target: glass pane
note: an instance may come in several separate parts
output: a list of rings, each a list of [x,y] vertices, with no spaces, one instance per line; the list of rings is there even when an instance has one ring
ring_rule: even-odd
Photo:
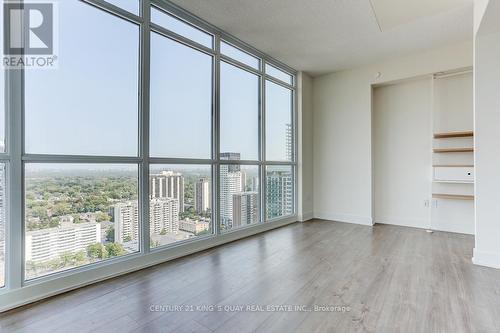
[[[150,231],[151,239],[150,244],[152,248],[198,237],[212,234],[211,214],[212,208],[212,187],[211,166],[207,165],[153,165],[150,169]]]
[[[1,163],[0,166],[0,287],[3,287],[5,284],[5,236],[6,227],[5,229],[6,221],[6,188],[5,183],[6,185],[5,170],[5,164]]]
[[[139,250],[138,180],[138,167],[134,165],[80,164],[26,164],[25,171],[25,259],[26,278],[30,279],[135,252]]]
[[[6,145],[5,134],[5,122],[6,118],[5,111],[5,71],[2,66],[2,68],[0,68],[0,153],[2,153],[6,151],[5,147]],[[4,34],[1,31],[0,34]],[[0,43],[4,43],[1,40]],[[3,14],[1,13],[0,13],[1,16]],[[1,23],[0,26],[2,25]]]
[[[267,219],[272,219],[293,214],[293,175],[291,166],[267,166],[266,171],[266,211]]]
[[[266,80],[266,160],[271,161],[292,161],[293,157],[293,139],[292,116],[292,91],[279,85]]]
[[[258,58],[254,57],[247,53],[229,44],[222,41],[221,44],[221,53],[238,61],[249,66],[254,68],[258,70],[260,66],[260,61]]]
[[[107,155],[136,156],[138,143],[138,95],[139,27],[131,23],[82,2],[74,0],[58,1],[61,15],[59,37],[60,52],[58,68],[51,70],[26,70],[25,123],[26,152],[41,154]]]
[[[190,158],[211,158],[212,101],[212,56],[203,53],[155,33],[152,33],[151,44],[151,84],[150,151],[152,156],[161,157]]]
[[[5,112],[5,70],[3,66],[0,69],[0,152],[5,152]],[[4,24],[0,24],[0,45],[4,45],[3,37],[4,33],[3,28]],[[3,4],[0,3],[0,16],[3,20]]]
[[[156,24],[161,26],[175,33],[184,37],[192,40],[204,46],[209,48],[213,48],[213,37],[209,34],[179,19],[175,17],[170,15],[165,12],[154,7],[151,7],[151,21]]]
[[[260,219],[259,167],[255,166],[232,164],[222,164],[220,167],[220,216],[221,230],[226,231],[233,230],[254,224],[259,223]]]
[[[220,97],[220,148],[222,153],[230,152],[239,154],[241,160],[259,160],[258,140],[259,130],[259,78],[260,77],[221,61],[220,88],[221,92]]]
[[[114,5],[130,12],[138,16],[140,12],[139,7],[139,0],[106,0],[106,2],[108,2]]]
[[[266,70],[266,74],[284,82],[289,84],[293,84],[293,76],[287,73],[282,71],[271,65],[267,64],[266,63],[265,70]]]

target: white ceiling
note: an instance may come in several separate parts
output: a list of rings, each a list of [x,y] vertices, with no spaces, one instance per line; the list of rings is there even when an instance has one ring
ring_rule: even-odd
[[[485,35],[491,33],[496,32],[500,30],[500,5],[499,1],[491,1],[487,4],[487,8],[482,19],[478,33],[480,35]]]
[[[382,31],[386,31],[399,26],[423,17],[437,15],[435,14],[446,12],[457,7],[464,6],[472,2],[468,0],[413,0],[409,1],[379,0],[371,0],[372,6],[379,24]]]
[[[298,70],[302,70],[314,75],[340,70],[399,56],[413,52],[471,39],[473,34],[473,0],[228,0],[172,0],[178,5],[260,50]]]

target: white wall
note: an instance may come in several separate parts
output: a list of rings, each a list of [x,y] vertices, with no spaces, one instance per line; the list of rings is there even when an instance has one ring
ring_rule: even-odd
[[[306,73],[299,73],[297,86],[298,90],[298,142],[298,216],[300,221],[304,221],[313,218],[313,126],[312,79]]]
[[[469,131],[473,129],[473,79],[471,71],[460,74],[456,74],[451,76],[439,77],[434,81],[434,97],[433,126],[434,132]],[[456,143],[456,139],[453,139],[453,143]]]
[[[429,228],[430,224],[429,201],[431,190],[431,175],[429,171],[432,163],[431,153],[432,89],[432,76],[423,79],[406,81],[399,83],[375,88],[373,95],[373,119],[374,197],[374,222],[424,228]]]
[[[475,125],[475,130],[476,200],[476,239],[473,262],[477,264],[500,268],[500,0],[490,0],[475,40]]]
[[[372,139],[371,124],[372,102],[372,84],[382,83],[460,68],[470,67],[472,63],[472,43],[465,42],[368,66],[326,75],[315,78],[313,83],[314,125],[314,217],[372,225],[372,154],[371,149]],[[380,77],[376,78],[377,71],[381,73]]]

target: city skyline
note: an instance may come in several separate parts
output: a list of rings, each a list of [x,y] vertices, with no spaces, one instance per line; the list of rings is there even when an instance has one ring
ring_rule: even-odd
[[[93,164],[30,164],[26,177],[28,184],[57,184],[61,182],[61,190],[55,189],[53,198],[46,198],[44,194],[30,194],[32,210],[28,208],[26,240],[26,265],[29,276],[37,276],[79,265],[139,251],[141,211],[139,203],[138,166],[122,164],[109,165]],[[149,169],[149,223],[151,248],[165,245],[212,233],[212,165],[153,165]],[[218,222],[222,231],[228,231],[261,222],[259,165],[237,164],[243,158],[240,151],[224,151],[220,154],[219,177],[219,214]],[[267,188],[265,202],[267,219],[293,214],[293,182],[292,167],[266,166],[264,184]],[[106,195],[100,199],[100,204],[84,213],[62,215],[57,212],[71,212],[73,186],[96,186],[103,181],[115,188],[114,182],[123,183],[131,181],[132,186],[125,197],[119,193],[113,194],[114,200]],[[293,160],[293,133],[291,124],[285,124],[281,134],[285,159]],[[61,206],[63,202],[69,202],[70,207]],[[45,200],[49,206],[43,210]]]
[[[27,262],[28,276],[43,275],[69,267],[74,263],[82,263],[92,260],[102,260],[117,255],[122,255],[138,251],[139,231],[139,205],[137,196],[133,196],[124,201],[119,200],[112,203],[108,210],[97,208],[91,212],[66,215],[59,215],[53,208],[47,210],[51,224],[48,228],[35,228],[27,231]],[[168,186],[167,178],[175,179],[180,187],[177,193],[160,190],[157,197],[153,190],[150,200],[150,221],[151,247],[167,244],[192,237],[201,234],[210,229],[210,218],[201,215],[195,220],[189,217],[181,217],[180,204],[180,194],[184,200],[184,181],[179,181],[184,176],[167,168],[158,174],[151,174],[151,185],[160,177],[163,182],[160,187]],[[70,167],[71,173],[70,178],[60,178],[61,175],[42,178],[31,178],[28,171],[27,179],[36,179],[37,184],[44,184],[44,178],[58,195],[52,199],[45,199],[33,193],[29,195],[37,202],[49,200],[56,202],[70,198],[65,194],[64,189],[58,190],[53,181],[58,179],[68,184],[72,183],[67,191],[71,191],[74,186],[80,187],[89,181],[88,175],[77,177],[73,175],[75,169]],[[109,247],[114,244],[118,246],[111,251],[116,255],[107,255],[96,258],[89,258],[90,250],[95,250],[96,243]],[[103,179],[113,180],[118,179],[116,175],[109,178],[109,170],[105,170],[104,176],[100,175],[93,178],[93,182],[99,182]],[[134,179],[130,170],[123,174],[123,169],[119,169],[120,177],[127,179]],[[34,226],[44,222],[38,218],[28,217],[27,222]],[[86,231],[87,237],[81,241],[75,241]],[[81,230],[83,225],[94,231],[90,236],[88,230]],[[51,249],[51,257],[43,256],[47,249]],[[75,240],[70,247],[64,239]],[[64,260],[65,264],[61,261],[64,257],[72,260]],[[52,225],[55,217],[59,221]],[[33,188],[32,184],[28,189],[29,193]],[[28,214],[33,214],[32,210],[28,209]],[[60,237],[62,232],[66,238]],[[189,178],[189,183],[194,178]]]
[[[162,166],[155,169],[150,176],[150,186],[157,189],[150,191],[150,232],[152,240],[152,247],[165,245],[211,231],[211,175],[207,171],[210,167],[205,167],[205,175],[200,176],[201,167],[191,176],[184,178],[193,170],[188,170],[184,173],[172,170],[171,166]],[[28,267],[36,267],[35,271],[44,271],[36,265],[37,260],[53,260],[58,256],[63,256],[65,252],[78,253],[95,244],[108,245],[114,243],[121,244],[123,248],[121,255],[139,250],[138,246],[139,236],[139,207],[137,198],[132,200],[116,201],[109,210],[110,222],[102,221],[98,222],[98,214],[107,214],[99,210],[79,215],[60,215],[58,224],[52,227],[27,231],[27,248],[27,261],[33,262]],[[220,222],[224,231],[260,222],[260,210],[258,170],[257,166],[221,164],[221,218]],[[266,175],[268,219],[293,213],[292,171],[282,168],[267,170]],[[185,199],[185,191],[187,186],[192,188],[193,192],[183,206],[190,209],[191,217],[181,216],[181,199]],[[59,245],[63,238],[54,236],[62,233],[68,237],[74,239],[84,239],[68,247]],[[125,170],[119,167],[114,167],[118,174],[135,174],[130,170]],[[102,171],[106,180],[113,170],[104,168],[93,172]],[[204,209],[196,209],[197,197],[204,200]],[[222,153],[227,158],[236,159],[240,156],[236,153]],[[77,169],[65,166],[71,177]],[[44,257],[44,252],[52,248],[51,257]],[[29,217],[30,223],[42,223]],[[86,239],[80,236],[86,230]],[[31,173],[27,173],[27,178],[30,179]],[[53,179],[53,175],[45,178]],[[37,175],[36,179],[43,182]],[[89,178],[84,174],[83,179]],[[81,229],[84,225],[88,229]],[[113,236],[110,240],[110,231]]]

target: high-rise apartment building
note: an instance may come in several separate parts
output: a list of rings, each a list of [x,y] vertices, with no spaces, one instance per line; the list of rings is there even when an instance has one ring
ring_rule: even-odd
[[[62,223],[59,227],[26,232],[26,251],[25,255],[27,261],[40,262],[58,258],[64,253],[75,253],[79,251],[85,251],[89,245],[101,242],[101,231],[100,224],[93,222],[86,223]]]
[[[138,240],[139,236],[139,216],[138,201],[129,201],[125,202],[117,203],[114,207],[114,241],[118,243],[122,243],[125,241]]]
[[[177,199],[179,202],[179,208],[180,212],[184,212],[184,178],[182,174],[177,172],[169,171],[163,171],[158,174],[154,174],[150,175],[150,198],[166,198]]]
[[[257,177],[252,177],[251,180],[250,185],[252,193],[253,192],[258,192],[259,190],[259,178]]]
[[[247,189],[247,176],[246,172],[242,171],[241,172],[241,185],[242,191],[246,191]]]
[[[259,222],[259,197],[257,192],[241,192],[233,195],[232,199],[233,205],[232,228],[235,228]]]
[[[211,196],[210,194],[211,190],[211,186],[209,178],[200,178],[195,184],[195,195],[194,199],[195,211],[200,214],[209,211],[211,208]]]
[[[239,161],[241,159],[241,155],[240,153],[230,152],[224,152],[220,154],[220,159],[223,160]],[[237,165],[233,164],[232,165],[228,165],[228,172],[237,172],[241,170],[241,169],[240,165],[236,164]]]
[[[285,132],[286,142],[286,160],[291,161],[293,160],[293,132],[292,125],[290,124],[286,124]]]
[[[224,226],[230,226],[233,216],[233,195],[239,193],[243,191],[242,184],[242,178],[241,171],[236,171],[230,172],[230,165],[220,165],[220,211],[221,221]]]
[[[266,175],[266,204],[267,218],[270,219],[282,216],[293,214],[293,178],[290,171],[272,171]]]
[[[160,234],[163,232],[173,234],[179,232],[179,202],[177,199],[163,198],[154,198],[150,200],[150,234]],[[130,201],[116,204],[114,208],[114,218],[115,242],[123,243],[125,241],[138,240],[139,234],[139,226],[138,205],[137,201]]]
[[[222,164],[220,167],[220,216],[222,225],[227,228],[232,224],[233,214],[233,195],[244,191],[243,177],[240,165],[226,164]],[[232,161],[240,160],[240,153],[226,152],[220,154],[222,160],[234,160]]]
[[[150,234],[160,234],[163,232],[171,234],[176,234],[179,230],[179,201],[175,199],[163,198],[158,199],[152,199],[150,202]]]

